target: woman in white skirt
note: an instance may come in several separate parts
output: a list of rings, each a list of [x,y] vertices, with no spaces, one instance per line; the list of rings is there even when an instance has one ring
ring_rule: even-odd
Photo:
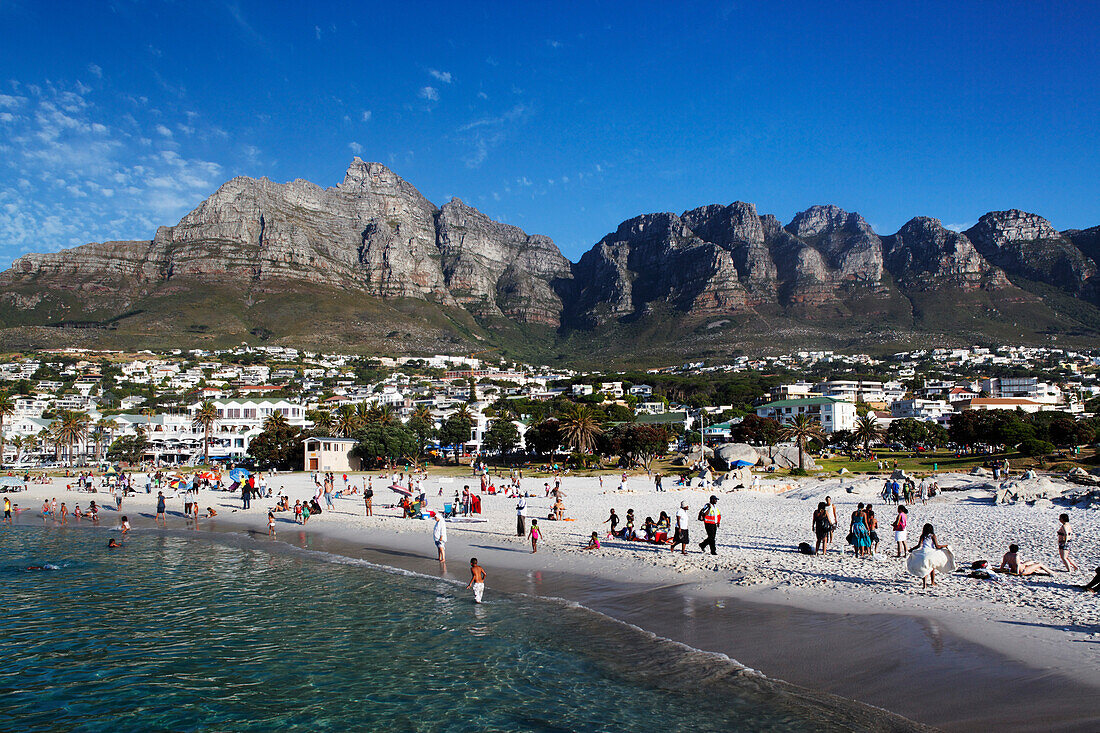
[[[925,523],[920,539],[916,548],[912,550],[907,561],[907,569],[913,575],[922,579],[922,588],[926,587],[930,580],[931,585],[936,585],[935,574],[936,570],[949,573],[954,571],[955,567],[953,554],[949,546],[939,544],[932,525]]]

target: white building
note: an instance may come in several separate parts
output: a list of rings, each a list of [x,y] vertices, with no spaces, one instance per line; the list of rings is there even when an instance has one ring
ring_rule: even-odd
[[[790,424],[797,415],[806,414],[821,424],[824,432],[830,433],[842,430],[850,430],[855,426],[856,410],[854,402],[824,396],[799,399],[781,400],[767,403],[756,408],[756,414],[761,417],[773,418],[781,423]]]

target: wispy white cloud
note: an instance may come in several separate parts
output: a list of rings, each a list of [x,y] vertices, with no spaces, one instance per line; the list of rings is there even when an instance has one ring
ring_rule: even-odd
[[[947,229],[957,232],[962,232],[972,227],[976,224],[976,221],[970,221],[965,223],[950,223],[942,225]]]
[[[348,145],[348,146],[352,153],[357,155],[363,152],[363,146],[357,142],[352,141]]]
[[[363,110],[361,118],[362,122],[367,122],[371,121],[372,115],[372,110]]]
[[[178,142],[156,131],[165,124],[147,121],[143,124],[131,115],[106,114],[95,104],[95,96],[80,92],[75,84],[67,88],[51,83],[19,87],[27,92],[3,108],[11,110],[0,144],[5,147],[0,173],[0,266],[5,266],[10,259],[28,251],[50,251],[91,241],[151,238],[158,224],[173,224],[212,191],[225,175],[219,164],[181,153]]]
[[[547,46],[556,49],[562,47],[562,42],[558,40],[554,39],[547,39],[546,42]]]
[[[425,86],[420,89],[418,94],[420,98],[430,101],[438,101],[439,97],[439,93],[436,88],[429,86]]]
[[[452,84],[452,75],[450,72],[442,71],[435,69],[429,69],[428,72],[433,78],[445,84]]]
[[[172,131],[166,126],[162,124],[155,125],[155,131],[160,135],[164,137],[169,138],[173,137]]]
[[[93,63],[88,65],[88,70],[91,74],[97,78],[103,78],[103,73],[102,68],[98,65]]]
[[[469,150],[463,158],[464,163],[471,168],[477,168],[483,163],[492,149],[497,147],[506,139],[512,125],[522,121],[531,114],[531,106],[524,104],[518,104],[501,114],[479,118],[462,125],[456,131],[457,136],[469,146]]]
[[[315,28],[314,28],[316,40],[320,41],[322,37],[322,31],[320,27],[321,26],[315,26]]]

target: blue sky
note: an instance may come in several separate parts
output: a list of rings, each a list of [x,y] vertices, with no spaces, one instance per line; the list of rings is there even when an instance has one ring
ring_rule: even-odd
[[[338,183],[353,155],[385,163],[439,205],[456,195],[492,217],[553,238],[572,260],[631,215],[743,200],[784,220],[814,203],[833,203],[862,214],[881,233],[892,233],[913,215],[931,215],[954,227],[967,227],[986,211],[1018,207],[1044,215],[1059,229],[1100,225],[1100,11],[1094,3],[546,3],[300,3],[198,0],[94,3],[0,0],[0,267],[25,252],[54,250],[90,241],[151,238],[157,225],[171,224],[234,175],[305,178],[326,186]]]

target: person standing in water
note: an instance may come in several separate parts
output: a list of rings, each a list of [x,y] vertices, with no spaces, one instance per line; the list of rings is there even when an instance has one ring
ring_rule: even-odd
[[[478,563],[477,558],[472,558],[470,562],[471,564],[471,579],[466,588],[473,590],[475,603],[481,604],[484,590],[484,583],[486,575],[485,571]]]
[[[163,521],[166,526],[166,509],[165,498],[163,492],[159,490],[157,501],[155,521],[157,524]]]
[[[12,523],[12,504],[10,499],[7,495],[4,498],[4,522],[10,524]]]
[[[447,539],[445,519],[442,512],[436,512],[435,516],[436,520],[433,529],[433,537],[437,550],[437,559],[441,564],[445,564],[445,546]]]

